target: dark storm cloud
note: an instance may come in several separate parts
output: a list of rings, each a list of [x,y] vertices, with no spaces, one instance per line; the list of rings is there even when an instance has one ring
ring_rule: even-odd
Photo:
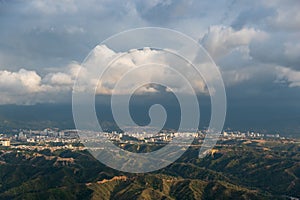
[[[137,10],[142,18],[149,22],[153,24],[162,25],[167,25],[176,21],[187,19],[197,18],[200,22],[204,20],[216,23],[218,21],[223,17],[225,10],[221,8],[227,8],[228,2],[223,0],[218,0],[213,3],[206,1],[196,1],[190,0],[186,1],[178,0],[170,1],[156,1],[156,3],[149,3],[141,2],[137,1],[136,6]]]
[[[0,32],[1,41],[0,42],[0,55],[6,58],[0,60],[1,69],[26,67],[38,69],[42,67],[46,67],[61,66],[73,60],[81,61],[94,46],[110,35],[124,29],[123,26],[130,26],[139,24],[131,14],[131,7],[122,1],[118,2],[108,2],[90,1],[90,3],[79,1],[70,1],[66,0],[64,1],[7,1],[0,4],[2,9],[0,22],[3,31]]]
[[[247,9],[239,13],[238,17],[233,21],[232,26],[232,27],[236,29],[240,29],[244,27],[244,26],[248,26],[260,28],[263,28],[266,24],[269,17],[275,17],[276,13],[275,9],[271,8],[267,8],[263,7],[259,6],[261,7],[256,7]]]

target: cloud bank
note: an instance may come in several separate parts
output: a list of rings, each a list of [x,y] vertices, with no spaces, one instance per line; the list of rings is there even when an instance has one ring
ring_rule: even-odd
[[[212,2],[207,0],[203,1],[158,0],[152,1],[124,1],[90,0],[86,1],[72,0],[52,1],[48,0],[16,1],[5,1],[0,1],[0,24],[1,28],[0,37],[0,89],[1,93],[0,104],[30,104],[42,102],[64,102],[70,101],[71,91],[81,62],[95,45],[112,35],[127,29],[148,26],[160,26],[177,30],[189,35],[205,47],[221,70],[227,89],[231,94],[260,96],[265,94],[265,87],[274,95],[291,89],[299,93],[300,71],[300,4],[298,0],[289,0],[285,1],[273,0],[262,1],[256,0],[249,2],[219,0]],[[172,60],[165,55],[154,51],[137,51],[135,56],[122,60],[118,63],[125,68],[133,68],[147,60],[159,60],[167,64],[172,64]],[[150,70],[147,77],[142,77],[151,81],[151,77],[159,75],[180,91],[185,90],[181,82],[177,82],[175,76]],[[99,60],[120,54],[99,46]],[[97,91],[100,94],[110,94],[110,84],[103,84]],[[205,86],[202,80],[191,79],[195,84],[198,80],[198,90],[205,93]],[[121,77],[106,76],[106,83],[110,83]],[[148,92],[158,92],[156,87],[147,87],[143,89]],[[97,80],[93,78],[85,84],[89,86],[97,84]]]

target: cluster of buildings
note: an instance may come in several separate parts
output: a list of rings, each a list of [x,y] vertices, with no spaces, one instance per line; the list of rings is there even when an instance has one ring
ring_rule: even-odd
[[[87,140],[96,142],[101,140],[104,136],[112,141],[127,143],[133,143],[137,142],[144,143],[164,143],[169,142],[175,137],[192,137],[202,139],[206,136],[208,130],[197,131],[196,133],[186,132],[178,133],[170,132],[154,133],[144,132],[140,133],[136,132],[130,132],[120,133],[114,132],[110,133],[104,132],[82,132],[80,139],[77,130],[66,130],[52,129],[48,128],[43,130],[22,130],[17,133],[8,135],[0,134],[0,145],[5,146],[9,146],[13,143],[18,144],[30,143],[32,145],[38,144],[53,143],[69,144],[83,142],[83,143]],[[220,139],[256,138],[278,138],[285,139],[278,134],[263,134],[256,132],[223,131]]]
[[[212,134],[208,136],[208,130],[202,130],[195,133],[189,132],[163,132],[159,133],[139,132],[130,132],[120,133],[114,132],[110,133],[104,132],[97,133],[93,132],[84,132],[83,134],[84,136],[81,135],[81,141],[86,142],[96,142],[103,141],[103,138],[113,141],[121,143],[167,143],[171,141],[174,137],[178,138],[183,137],[190,137],[202,140],[206,137],[213,137],[217,139],[225,140],[240,139],[286,139],[278,134],[263,134],[256,132],[246,132],[246,133],[238,131],[223,131],[221,135],[216,135]]]
[[[223,131],[222,133],[222,137],[225,138],[233,138],[231,139],[238,138],[280,138],[285,139],[278,134],[279,133],[273,134],[264,134],[256,132],[249,132],[231,131]]]
[[[175,137],[197,137],[198,135],[198,133],[183,132],[179,133],[168,132],[154,133],[149,133],[145,132],[141,133],[133,132],[135,133],[130,132],[120,133],[113,132],[110,134],[111,133],[107,134],[106,132],[106,136],[111,140],[122,142],[130,140],[136,141],[140,141],[146,143],[152,143],[169,142]]]
[[[11,134],[0,134],[0,144],[3,146],[10,146],[12,142],[13,143],[17,144],[32,143],[36,144],[45,143],[74,143],[79,142],[79,138],[76,130],[65,130],[61,131],[57,129],[53,129],[47,128],[48,129],[40,130],[22,130],[17,133]]]

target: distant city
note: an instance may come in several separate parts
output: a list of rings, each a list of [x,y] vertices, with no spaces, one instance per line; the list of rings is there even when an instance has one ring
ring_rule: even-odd
[[[39,147],[40,149],[49,148],[55,149],[59,148],[76,149],[81,150],[85,148],[83,145],[79,144],[86,139],[95,139],[101,140],[101,138],[106,137],[113,142],[133,144],[137,143],[140,144],[165,144],[171,141],[175,137],[182,136],[195,137],[195,140],[201,143],[206,136],[207,130],[200,130],[195,133],[190,132],[180,133],[172,132],[168,131],[157,133],[158,134],[144,132],[140,133],[136,132],[126,132],[122,133],[114,132],[88,132],[93,137],[85,138],[79,138],[78,130],[60,130],[56,128],[47,128],[43,130],[29,130],[25,129],[17,130],[12,130],[11,133],[0,134],[0,144],[5,147],[22,148],[35,148]],[[248,132],[234,131],[223,131],[218,140],[250,139],[280,139],[284,140],[290,138],[282,137],[279,133],[271,134],[263,134],[258,132],[246,131]]]

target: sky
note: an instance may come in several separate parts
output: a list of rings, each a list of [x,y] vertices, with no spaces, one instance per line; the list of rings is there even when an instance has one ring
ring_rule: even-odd
[[[191,37],[205,48],[220,69],[225,84],[229,107],[233,104],[268,106],[299,109],[300,91],[300,0],[267,0],[239,1],[219,0],[213,1],[177,0],[130,1],[114,0],[62,0],[58,1],[48,0],[0,0],[0,93],[0,105],[14,104],[23,105],[30,105],[38,103],[54,103],[71,102],[71,91],[81,63],[93,48],[97,47],[100,51],[98,56],[105,59],[119,54],[105,46],[97,45],[112,35],[132,28],[149,27],[160,27],[173,29],[181,32]],[[156,59],[158,55],[168,62],[168,58],[158,54],[155,50],[147,49],[140,52],[128,62],[132,64],[138,59],[140,63],[150,58]],[[110,92],[107,88],[97,92],[105,95]],[[172,77],[167,77],[163,74],[162,79],[172,80]],[[200,90],[205,90],[203,84],[199,83]],[[151,76],[158,73],[155,71],[150,71]],[[146,92],[150,92],[156,88],[148,88]]]
[[[300,15],[298,11],[300,7],[300,2],[296,0],[281,1],[277,0],[256,1],[232,1],[218,0],[213,2],[209,1],[158,1],[93,1],[63,0],[59,1],[37,0],[24,1],[20,0],[0,0],[0,7],[0,85],[1,93],[0,104],[32,104],[44,102],[56,102],[67,101],[79,68],[80,64],[93,48],[107,38],[112,35],[128,29],[150,26],[169,28],[182,32],[200,43],[209,53],[221,70],[229,97],[252,96],[273,97],[290,95],[287,99],[295,98],[299,101],[300,73]]]

